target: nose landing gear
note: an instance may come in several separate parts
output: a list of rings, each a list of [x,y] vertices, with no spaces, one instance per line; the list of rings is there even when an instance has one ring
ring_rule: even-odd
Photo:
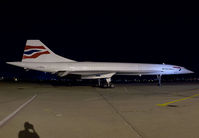
[[[162,86],[161,81],[162,74],[158,75],[157,76],[158,82],[158,86]]]

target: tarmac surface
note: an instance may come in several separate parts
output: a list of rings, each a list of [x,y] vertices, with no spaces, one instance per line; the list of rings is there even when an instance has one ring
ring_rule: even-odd
[[[41,138],[179,138],[199,138],[199,84],[195,83],[177,83],[175,84],[169,83],[159,87],[154,84],[117,84],[115,89],[106,89],[88,86],[54,86],[50,84],[22,83],[16,83],[0,82],[0,121],[4,120],[18,108],[32,98],[34,98],[22,108],[13,116],[0,126],[0,138],[18,138],[19,131],[24,132],[24,124],[27,121],[34,126],[35,132],[32,129],[24,133],[25,137],[19,136],[19,138],[28,138],[28,132],[30,136],[34,134],[33,138],[37,138],[37,134]]]

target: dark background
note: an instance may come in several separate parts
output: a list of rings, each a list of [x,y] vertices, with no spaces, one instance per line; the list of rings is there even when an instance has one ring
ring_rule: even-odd
[[[71,7],[66,4],[58,4],[51,3],[50,5],[30,3],[26,5],[16,6],[15,4],[3,3],[0,6],[0,67],[0,73],[19,72],[23,70],[5,64],[6,61],[20,61],[22,57],[25,44],[27,39],[39,39],[53,51],[58,54],[67,58],[79,61],[94,61],[111,62],[156,63],[161,64],[163,63],[183,66],[197,73],[199,70],[198,56],[199,20],[198,16],[184,12],[180,12],[180,14],[174,14],[178,9],[168,12],[163,10],[163,13],[157,10],[150,11],[150,8],[145,9],[145,8],[140,9],[134,5],[134,7],[120,7],[112,8],[108,6],[104,7],[98,6],[90,8],[87,8],[80,5]]]

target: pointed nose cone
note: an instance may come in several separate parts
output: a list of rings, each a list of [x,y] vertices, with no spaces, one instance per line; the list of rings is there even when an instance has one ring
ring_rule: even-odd
[[[193,71],[186,69],[183,71],[185,74],[189,74],[194,73]]]
[[[195,73],[193,71],[189,70],[189,73]]]

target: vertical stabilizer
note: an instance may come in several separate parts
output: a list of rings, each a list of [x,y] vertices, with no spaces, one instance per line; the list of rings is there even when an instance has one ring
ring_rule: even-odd
[[[39,40],[27,40],[23,55],[22,60],[22,62],[74,62],[76,61],[72,60],[62,57],[58,55],[53,52]]]

